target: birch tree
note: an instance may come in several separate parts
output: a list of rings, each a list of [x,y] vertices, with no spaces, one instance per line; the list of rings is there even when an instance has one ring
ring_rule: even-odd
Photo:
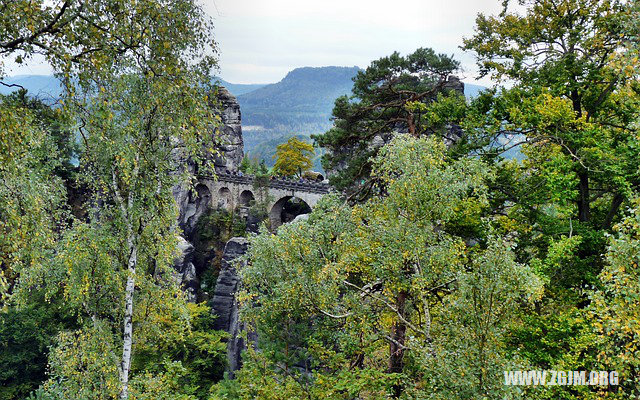
[[[57,232],[62,235],[53,265],[33,265],[20,271],[21,297],[26,298],[31,288],[44,286],[49,296],[63,295],[78,308],[80,319],[91,332],[100,324],[100,332],[121,331],[120,340],[104,338],[122,351],[118,367],[120,399],[129,398],[132,354],[136,347],[171,334],[165,325],[170,321],[182,320],[188,329],[186,306],[169,268],[174,249],[176,209],[170,189],[177,179],[176,156],[196,158],[206,148],[217,120],[212,110],[210,78],[215,62],[215,50],[210,23],[200,5],[191,0],[154,1],[106,0],[102,1],[2,2],[0,57],[13,57],[17,63],[27,62],[33,54],[43,54],[63,83],[62,109],[75,121],[81,144],[80,161],[81,178],[93,201],[88,220],[74,220],[70,229]],[[8,144],[17,134],[13,120],[8,120],[1,141]],[[74,357],[74,352],[59,351],[51,354]],[[83,371],[83,365],[67,360],[67,364]],[[140,302],[146,306],[142,311],[135,306]]]

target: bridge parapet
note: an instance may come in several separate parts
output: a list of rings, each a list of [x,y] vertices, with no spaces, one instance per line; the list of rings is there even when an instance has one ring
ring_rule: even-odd
[[[273,178],[268,181],[268,185],[270,188],[287,190],[300,191],[321,194],[328,194],[331,190],[331,186],[325,183],[309,181],[306,180],[302,181],[278,178]],[[253,185],[255,178],[254,176],[222,173],[218,173],[216,177],[212,176],[202,176],[201,178],[217,179],[218,181],[232,183],[249,185]]]

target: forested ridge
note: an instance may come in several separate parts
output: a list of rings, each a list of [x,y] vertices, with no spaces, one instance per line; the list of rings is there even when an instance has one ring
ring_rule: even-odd
[[[278,147],[274,168],[242,156],[242,142],[224,142],[239,131],[239,106],[229,93],[215,85],[218,51],[213,23],[196,0],[64,0],[52,1],[0,1],[0,84],[8,86],[4,61],[27,65],[37,56],[46,58],[61,83],[62,97],[53,105],[21,90],[0,97],[0,399],[60,400],[73,399],[640,399],[640,4],[621,0],[505,0],[501,14],[477,16],[474,32],[460,46],[475,57],[481,75],[496,84],[471,99],[464,96],[459,60],[425,46],[409,54],[391,53],[356,72],[351,93],[335,100],[330,130],[312,136],[333,190],[312,207],[298,199],[270,209],[269,184],[285,177],[302,187],[324,178],[310,171],[315,147],[294,137]],[[554,385],[506,383],[508,371],[586,371],[586,381],[560,374]],[[229,190],[212,193],[201,179],[223,173],[230,179],[253,181],[253,190],[239,193],[239,204],[232,203]],[[217,310],[222,300],[229,306],[224,316]],[[515,148],[521,157],[507,157]]]

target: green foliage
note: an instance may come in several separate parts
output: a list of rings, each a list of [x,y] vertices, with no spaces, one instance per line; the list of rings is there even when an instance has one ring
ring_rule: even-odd
[[[131,398],[146,400],[154,400],[158,399],[165,400],[198,400],[194,394],[195,388],[188,385],[184,380],[189,378],[188,373],[190,372],[179,362],[167,362],[160,364],[162,368],[160,372],[155,371],[137,375],[133,380],[131,384],[132,388]]]
[[[190,327],[183,335],[171,338],[160,346],[151,346],[140,350],[136,353],[133,366],[135,370],[140,372],[140,384],[142,388],[136,389],[140,394],[138,398],[157,398],[159,389],[164,396],[192,395],[194,399],[205,399],[211,386],[222,378],[226,361],[226,343],[222,341],[226,336],[225,332],[213,330],[215,317],[211,314],[211,309],[205,303],[200,304],[188,304],[190,316]],[[143,388],[153,386],[152,390]]]
[[[570,203],[576,208],[574,218],[600,229],[608,230],[617,216],[621,205],[640,181],[634,161],[638,155],[637,141],[632,134],[638,118],[639,91],[637,82],[638,76],[627,51],[630,35],[624,23],[635,15],[627,2],[591,0],[569,0],[558,3],[546,0],[526,1],[526,12],[520,14],[510,10],[506,1],[504,12],[497,17],[478,16],[475,36],[465,40],[465,49],[475,51],[483,75],[492,74],[493,79],[511,79],[516,83],[512,89],[503,91],[498,99],[493,100],[493,115],[485,113],[473,115],[472,126],[489,128],[483,133],[493,140],[520,132],[527,138],[525,152],[530,162],[530,172],[542,185],[536,189],[544,202],[553,201],[562,206]]]
[[[512,88],[486,93],[470,103],[458,121],[469,136],[465,139],[485,159],[499,161],[497,178],[491,185],[491,204],[500,221],[502,235],[517,236],[516,257],[545,276],[545,295],[536,305],[536,311],[525,316],[527,323],[510,334],[510,351],[525,357],[534,367],[560,370],[593,369],[613,370],[615,363],[600,356],[607,338],[591,328],[595,322],[585,316],[593,290],[599,299],[602,283],[597,275],[608,268],[603,256],[612,225],[621,218],[621,212],[640,187],[640,177],[636,161],[640,153],[636,134],[639,98],[637,61],[633,40],[638,9],[632,2],[587,0],[546,1],[546,0],[518,2],[524,7],[517,11],[511,2],[504,2],[504,11],[496,16],[478,15],[475,35],[465,40],[465,48],[475,52],[481,73],[501,82],[511,80]],[[624,391],[628,396],[634,392],[627,387],[617,393],[618,389],[585,388],[528,390],[526,395],[540,399],[614,398]],[[524,157],[522,161],[500,162],[499,154],[518,143]]]
[[[0,363],[3,367],[0,373],[0,399],[24,399],[46,379],[47,358],[49,351],[49,347],[54,345],[56,337],[60,331],[75,328],[76,323],[70,312],[68,305],[46,302],[40,292],[32,292],[30,304],[23,307],[10,306],[6,312],[0,313]]]
[[[351,188],[363,179],[368,179],[371,169],[370,158],[377,153],[377,148],[370,146],[375,137],[385,140],[395,131],[407,131],[413,135],[421,135],[429,132],[420,123],[420,118],[407,106],[411,103],[432,101],[438,93],[445,90],[447,77],[457,69],[459,64],[448,56],[435,53],[432,49],[421,48],[405,57],[396,52],[373,62],[365,71],[359,71],[355,78],[351,97],[343,96],[336,99],[333,113],[334,127],[324,134],[312,136],[319,146],[328,150],[323,159],[324,170],[337,169],[338,174],[332,177],[332,183],[339,189]]]
[[[60,128],[67,121],[60,111],[51,109],[37,101],[27,99],[23,92],[0,98],[0,179],[2,183],[0,189],[0,305],[4,306],[4,296],[12,292],[15,281],[24,268],[43,265],[50,256],[59,231],[64,228],[66,221],[66,211],[64,206],[66,198],[63,177],[67,177],[69,157],[68,133]]]
[[[276,160],[273,169],[275,174],[281,175],[287,177],[302,177],[303,172],[311,169],[312,165],[311,159],[314,153],[313,145],[299,140],[295,137],[291,137],[284,143],[277,146],[274,158]]]
[[[97,323],[76,331],[60,333],[57,345],[52,350],[49,359],[49,380],[45,383],[44,387],[51,395],[55,394],[55,398],[64,399],[71,398],[116,399],[120,391],[120,383],[118,377],[118,357],[116,349],[116,337],[110,329],[103,323]]]
[[[239,167],[240,171],[246,174],[257,176],[269,176],[269,170],[265,162],[265,160],[256,158],[249,158],[249,156],[245,154]]]
[[[200,232],[200,239],[210,242],[219,242],[226,243],[229,239],[233,237],[246,235],[246,227],[243,220],[235,214],[223,209],[210,209],[197,221],[197,231]]]
[[[171,264],[174,256],[176,209],[170,189],[187,175],[175,175],[179,156],[199,161],[203,149],[211,149],[211,129],[219,120],[210,106],[210,72],[214,62],[209,21],[200,6],[192,1],[104,1],[89,2],[14,2],[3,9],[0,50],[20,63],[35,53],[42,53],[64,85],[62,107],[53,111],[22,98],[3,103],[0,123],[2,172],[2,249],[3,289],[17,277],[16,300],[28,305],[33,288],[42,288],[46,300],[65,301],[78,317],[79,330],[61,332],[49,358],[49,378],[38,396],[49,395],[64,398],[128,398],[130,352],[158,349],[188,331],[190,316],[183,295],[172,276]],[[59,177],[69,163],[69,134],[55,125],[54,121],[72,121],[81,140],[78,178],[91,194],[91,212],[84,221],[64,220],[64,188]],[[159,376],[155,385],[170,388],[180,370],[167,363],[167,376]],[[132,380],[132,394],[141,387],[153,392],[154,384],[139,386],[146,378],[143,372]],[[60,111],[70,116],[56,118]]]
[[[517,355],[509,355],[504,338],[508,330],[521,325],[520,304],[530,305],[541,296],[542,286],[539,277],[528,267],[515,262],[509,244],[497,239],[492,239],[486,249],[471,249],[471,262],[466,271],[460,275],[457,292],[448,297],[444,305],[447,310],[447,316],[443,316],[440,322],[442,326],[434,325],[434,336],[448,339],[433,342],[437,362],[425,360],[428,356],[422,355],[428,381],[439,390],[431,397],[441,399],[457,398],[462,399],[474,399],[482,395],[486,398],[522,398],[521,394],[504,386],[503,371],[520,369],[526,363]],[[450,373],[458,370],[457,374]]]
[[[607,340],[605,345],[598,355],[599,361],[613,369],[617,370],[621,376],[619,394],[621,399],[623,394],[629,398],[640,395],[640,387],[638,379],[638,372],[640,356],[640,342],[638,335],[640,328],[640,310],[638,306],[640,295],[640,202],[635,200],[630,215],[625,218],[618,227],[618,232],[610,241],[606,256],[606,263],[599,277],[604,285],[603,290],[594,292],[592,298],[596,332]]]
[[[196,260],[204,254],[208,254],[211,251],[215,252],[216,258],[210,261],[200,278],[200,287],[211,290],[215,287],[217,280],[219,271],[218,264],[220,261],[221,254],[227,241],[233,237],[247,236],[246,221],[236,213],[228,211],[224,209],[209,209],[197,220],[195,232],[198,234],[193,238],[196,254]]]
[[[328,150],[326,166],[339,172],[333,182],[358,202],[348,202],[336,195],[326,195],[306,220],[251,236],[248,264],[238,267],[243,283],[237,297],[246,328],[258,331],[258,347],[247,349],[235,380],[223,379],[227,335],[213,330],[213,315],[206,305],[187,304],[172,270],[178,235],[172,188],[193,179],[181,163],[191,158],[203,172],[213,148],[211,130],[217,123],[210,73],[215,63],[210,22],[193,0],[103,0],[92,2],[13,1],[0,16],[0,53],[20,63],[42,53],[63,83],[62,102],[52,108],[20,92],[0,98],[0,290],[0,397],[42,399],[357,399],[623,399],[639,397],[640,203],[636,199],[640,186],[638,122],[640,118],[639,4],[619,0],[520,0],[518,13],[508,0],[499,16],[478,16],[475,35],[465,40],[464,48],[475,52],[482,74],[510,87],[487,90],[470,101],[450,90],[458,63],[429,49],[381,58],[356,75],[351,96],[337,99],[334,108],[335,126],[315,140]],[[504,369],[618,370],[620,387],[509,388],[501,384]],[[320,71],[339,87],[352,70],[302,70],[295,71],[282,82],[253,92],[254,106],[275,92],[287,94],[291,113],[264,118],[267,130],[304,115],[306,127],[318,123],[318,112],[286,92]],[[210,211],[199,220],[199,240],[210,244],[246,234],[244,221],[225,211]],[[276,173],[299,177],[312,166],[313,146],[295,136],[278,147]],[[270,173],[265,163],[244,158],[240,170],[255,177],[256,201],[249,212],[264,216]],[[85,187],[87,215],[80,220],[67,210],[73,185]],[[331,86],[299,94],[312,100],[333,91]],[[213,287],[216,271],[212,267],[201,281]],[[519,149],[520,160],[503,160],[507,150]]]
[[[239,295],[244,317],[256,324],[260,352],[251,352],[235,386],[221,385],[219,389],[234,392],[240,398],[300,398],[307,392],[314,398],[337,398],[403,396],[407,398],[424,398],[427,393],[448,398],[464,388],[466,399],[485,392],[500,393],[505,387],[497,385],[504,365],[509,365],[501,338],[506,328],[517,321],[518,301],[531,302],[540,295],[540,281],[529,269],[515,262],[508,245],[492,238],[478,248],[465,247],[464,238],[446,233],[449,224],[468,202],[486,203],[484,180],[490,176],[483,163],[469,159],[456,161],[446,158],[443,142],[399,136],[383,149],[374,162],[373,175],[385,186],[385,195],[351,208],[335,197],[325,197],[306,222],[281,226],[276,236],[265,231],[252,239],[248,265],[240,270],[245,291]],[[455,382],[451,370],[464,371],[464,381]],[[433,390],[447,386],[451,392]],[[309,368],[313,368],[313,376],[306,375]]]

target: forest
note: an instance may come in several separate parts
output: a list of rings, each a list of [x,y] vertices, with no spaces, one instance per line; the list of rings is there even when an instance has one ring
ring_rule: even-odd
[[[256,190],[267,188],[273,173],[303,179],[316,147],[332,188],[305,217],[274,227],[263,204],[252,199],[249,216],[258,215],[251,225],[234,210],[206,210],[195,225],[181,224],[185,217],[177,192],[193,200],[196,214],[207,197],[197,179],[218,174],[225,117],[214,82],[220,56],[214,23],[197,0],[0,0],[0,85],[8,86],[8,67],[45,59],[61,83],[62,93],[55,102],[44,101],[21,89],[0,97],[0,399],[17,400],[412,399],[640,399],[640,3],[621,0],[505,0],[498,15],[477,14],[473,35],[465,38],[460,48],[474,57],[481,75],[496,84],[470,99],[463,96],[461,62],[426,45],[408,54],[395,52],[372,62],[354,76],[352,92],[335,100],[330,130],[312,137],[315,146],[293,138],[279,148],[275,171],[245,157],[240,174],[255,175]],[[220,280],[222,264],[231,265],[239,283],[233,299],[240,320],[237,337],[220,329],[211,296],[191,296],[174,270],[188,229],[197,230],[196,255],[210,264],[199,278],[202,292]],[[248,246],[246,252],[231,262],[216,247],[235,237]],[[241,362],[229,360],[230,343],[242,343]],[[215,248],[204,255],[197,244],[207,242]]]

